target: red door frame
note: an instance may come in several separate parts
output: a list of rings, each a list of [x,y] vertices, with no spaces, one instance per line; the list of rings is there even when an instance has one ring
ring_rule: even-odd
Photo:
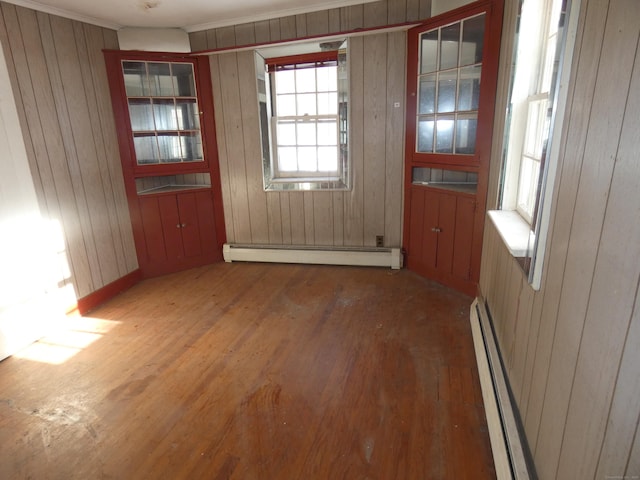
[[[470,294],[475,294],[479,278],[488,181],[492,142],[494,113],[498,72],[501,34],[503,17],[503,0],[485,0],[472,3],[435,17],[408,31],[406,124],[405,163],[405,181],[403,239],[403,247],[408,260],[406,265],[411,269],[409,242],[410,235],[412,172],[413,167],[428,167],[477,172],[478,176],[471,256],[470,267],[470,284],[456,283],[449,285]],[[485,42],[483,48],[483,61],[476,144],[475,155],[449,155],[416,153],[417,82],[419,57],[419,35],[424,32],[485,12]]]

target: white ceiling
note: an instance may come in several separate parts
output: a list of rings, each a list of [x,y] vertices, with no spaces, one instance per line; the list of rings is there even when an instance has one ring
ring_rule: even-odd
[[[179,27],[189,32],[303,13],[371,2],[376,0],[221,0],[36,0],[5,0],[11,3],[46,12],[114,29],[125,27]]]

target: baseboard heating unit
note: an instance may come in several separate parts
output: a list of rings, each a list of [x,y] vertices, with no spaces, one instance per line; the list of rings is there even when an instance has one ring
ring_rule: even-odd
[[[379,248],[319,247],[259,245],[223,244],[223,257],[226,262],[246,261],[251,262],[294,263],[311,264],[389,267],[393,269],[400,269],[402,265],[402,256],[400,248]]]
[[[535,477],[530,474],[526,455],[505,377],[489,315],[483,302],[476,298],[471,306],[470,319],[479,374],[496,473],[497,480],[528,480]]]

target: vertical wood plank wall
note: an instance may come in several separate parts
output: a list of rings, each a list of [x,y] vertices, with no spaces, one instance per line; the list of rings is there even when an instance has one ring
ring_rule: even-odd
[[[582,2],[576,42],[560,158],[554,194],[549,245],[547,249],[541,290],[532,290],[490,221],[486,223],[480,286],[491,313],[507,373],[540,480],[561,479],[637,478],[640,474],[640,292],[640,157],[640,115],[640,4],[635,0],[591,0]],[[497,193],[500,158],[493,158],[489,209]]]
[[[66,254],[72,276],[62,281],[73,283],[78,299],[124,276],[138,267],[126,200],[102,49],[118,47],[117,32],[6,3],[0,1],[0,40],[6,57],[39,203],[43,215],[59,223],[64,233]]]
[[[375,235],[384,235],[385,246],[399,247],[401,242],[406,46],[406,32],[358,36],[350,41],[350,139],[352,190],[343,192],[264,192],[262,182],[262,165],[254,59],[252,51],[213,54],[211,64],[227,236],[229,243],[284,245],[341,246],[375,246]],[[190,37],[192,51],[197,51],[304,37],[407,22],[430,18],[431,0],[389,0],[192,33]]]

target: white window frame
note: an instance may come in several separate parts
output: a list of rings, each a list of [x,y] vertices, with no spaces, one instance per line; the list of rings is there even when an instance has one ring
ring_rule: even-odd
[[[531,29],[538,30],[537,41],[532,48],[524,49],[520,43],[515,61],[515,72],[511,89],[505,139],[505,152],[503,160],[502,185],[499,211],[490,212],[490,217],[513,255],[521,259],[530,284],[535,290],[540,288],[542,278],[543,260],[547,245],[552,199],[559,155],[573,50],[577,29],[580,0],[567,0],[562,38],[554,38],[556,32],[548,27],[551,19],[560,17],[550,9],[554,0],[545,0],[543,9],[539,8],[540,0],[523,0],[521,14],[527,20],[520,23],[520,35],[531,35]],[[526,161],[542,162],[535,178],[525,178]],[[550,40],[558,43],[560,55],[549,55],[547,47]],[[537,103],[546,105],[542,114],[529,116],[530,108]],[[527,131],[531,140],[532,132],[536,149],[527,149]],[[557,62],[556,77],[552,78],[550,73],[553,60]],[[529,188],[527,195],[522,195],[521,187]]]

